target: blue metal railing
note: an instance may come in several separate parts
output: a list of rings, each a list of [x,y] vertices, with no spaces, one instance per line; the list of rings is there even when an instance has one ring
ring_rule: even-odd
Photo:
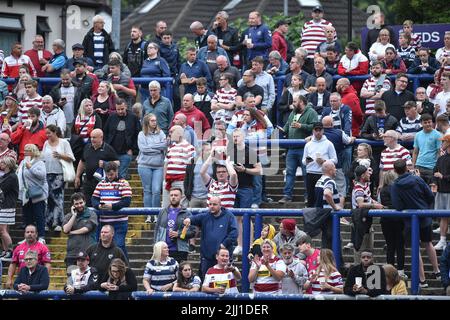
[[[378,217],[402,217],[411,219],[411,255],[412,259],[411,266],[411,272],[412,278],[411,291],[413,295],[417,295],[419,291],[419,244],[420,240],[419,235],[419,217],[450,217],[450,210],[407,210],[403,211],[389,210],[369,210],[369,216]],[[243,234],[242,273],[242,292],[248,292],[250,285],[248,279],[250,264],[247,258],[250,246],[251,225],[251,217],[255,217],[255,229],[261,230],[262,218],[267,216],[278,217],[291,216],[298,217],[303,216],[303,209],[229,209],[236,216],[243,216],[243,225],[242,230]],[[334,253],[337,265],[340,266],[342,261],[341,253],[340,232],[340,217],[351,216],[351,210],[334,211],[332,215],[333,222],[332,249]],[[125,208],[115,213],[122,215],[124,214],[131,215],[157,215],[162,208]],[[203,212],[207,212],[207,209],[192,208],[190,210],[194,215]],[[97,211],[97,214],[111,214],[111,212],[105,212]]]

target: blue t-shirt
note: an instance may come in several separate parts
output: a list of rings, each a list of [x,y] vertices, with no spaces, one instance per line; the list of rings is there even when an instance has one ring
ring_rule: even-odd
[[[429,169],[433,169],[436,163],[438,156],[438,152],[441,145],[441,141],[437,139],[441,138],[441,134],[437,130],[433,129],[430,133],[426,133],[422,130],[415,135],[414,143],[414,147],[419,149],[417,160],[415,165]]]
[[[172,241],[172,240],[169,236],[170,230],[177,231],[176,223],[177,217],[181,209],[177,208],[169,208],[167,220],[166,240],[167,246],[168,244],[169,251],[177,251],[177,249],[176,242]]]

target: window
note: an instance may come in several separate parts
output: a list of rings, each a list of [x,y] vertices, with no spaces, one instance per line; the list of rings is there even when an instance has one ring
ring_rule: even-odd
[[[52,32],[52,30],[49,25],[47,21],[47,17],[37,17],[36,26],[36,34],[42,35],[44,37],[44,41],[47,42],[48,38],[48,33]]]
[[[158,4],[159,4],[160,0],[151,0],[138,12],[141,14],[145,14],[149,12],[151,10]]]
[[[16,15],[0,14],[0,48],[3,48],[5,57],[10,55],[11,46],[14,42],[21,41],[21,35],[24,30],[22,20],[22,16]]]

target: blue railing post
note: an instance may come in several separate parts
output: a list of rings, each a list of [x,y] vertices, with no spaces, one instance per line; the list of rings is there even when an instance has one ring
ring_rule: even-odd
[[[243,241],[242,245],[243,249],[242,256],[242,292],[246,292],[245,293],[249,292],[249,287],[248,275],[250,267],[249,265],[249,261],[247,257],[248,255],[250,244],[250,214],[246,212],[243,216],[243,231],[242,229],[243,237]]]
[[[256,239],[260,237],[262,229],[263,219],[261,214],[257,213],[256,213],[255,217],[254,234],[254,239]]]
[[[411,291],[413,295],[417,295],[419,288],[419,266],[420,248],[419,227],[420,229],[419,222],[419,218],[417,214],[413,214],[411,218],[411,272],[412,276]]]
[[[332,249],[335,256],[335,261],[338,268],[341,266],[341,262],[342,258],[341,259],[340,236],[340,217],[338,213],[339,212],[332,212]]]

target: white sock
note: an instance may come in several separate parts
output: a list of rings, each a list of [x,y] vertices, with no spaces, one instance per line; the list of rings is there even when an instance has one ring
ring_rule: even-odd
[[[442,242],[446,242],[446,236],[440,236],[440,241]]]

